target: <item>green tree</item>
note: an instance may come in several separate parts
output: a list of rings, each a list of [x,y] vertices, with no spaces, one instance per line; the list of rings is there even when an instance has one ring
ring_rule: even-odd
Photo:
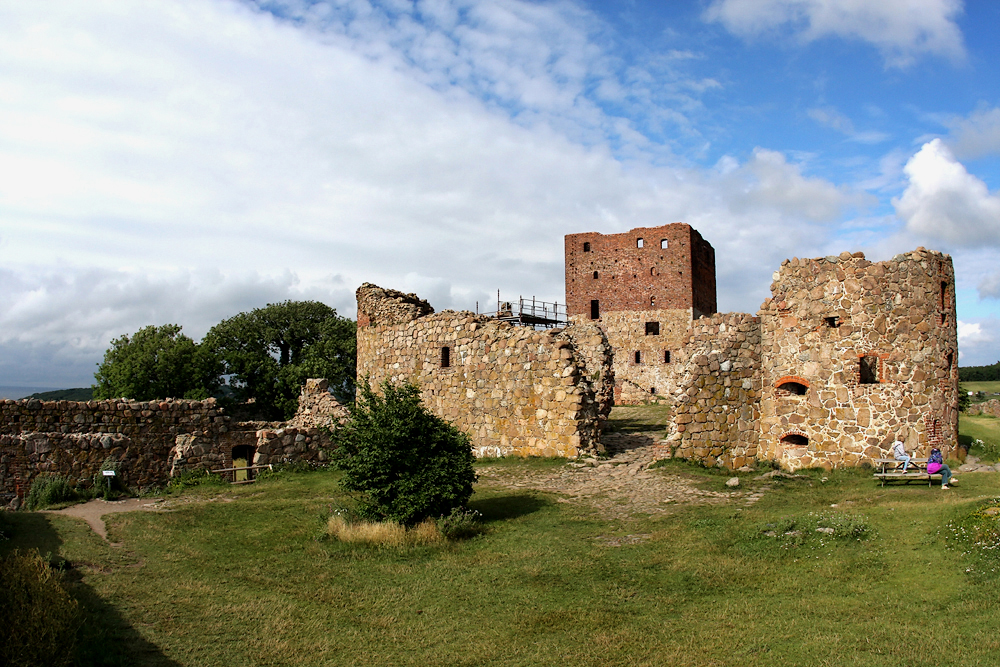
[[[966,412],[971,404],[971,398],[969,395],[967,390],[959,383],[958,392],[958,407],[960,412]]]
[[[341,481],[342,488],[362,494],[359,510],[363,517],[378,520],[390,519],[411,526],[428,517],[448,515],[454,508],[464,506],[471,496],[476,478],[473,465],[474,459],[469,437],[448,422],[432,414],[421,402],[419,389],[412,384],[394,385],[387,380],[380,385],[381,395],[373,391],[366,381],[360,385],[360,398],[350,409],[350,420],[334,432],[334,461],[345,473]]]
[[[353,401],[356,360],[356,324],[351,320],[338,316],[335,309],[316,301],[286,301],[236,315],[219,323],[208,332],[203,343],[223,361],[225,374],[231,376],[230,384],[238,401],[253,400],[257,410],[269,419],[285,419],[294,415],[301,386],[308,377],[322,377],[327,379],[334,394],[343,402]]]
[[[167,324],[162,326],[146,326],[131,336],[125,335],[113,341],[95,375],[97,382],[93,388],[94,399],[123,397],[143,401],[167,398],[205,399],[211,396],[219,389],[222,365],[212,352],[181,333],[182,326]]]

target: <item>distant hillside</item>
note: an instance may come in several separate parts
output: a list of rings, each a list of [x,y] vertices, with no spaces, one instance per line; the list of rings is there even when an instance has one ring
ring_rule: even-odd
[[[85,388],[76,388],[34,393],[27,398],[32,398],[49,401],[56,400],[79,401],[89,401],[93,399],[93,389],[89,387]]]
[[[992,365],[984,366],[959,367],[959,380],[963,382],[968,382],[977,381],[981,382],[986,381],[1000,381],[1000,360]]]

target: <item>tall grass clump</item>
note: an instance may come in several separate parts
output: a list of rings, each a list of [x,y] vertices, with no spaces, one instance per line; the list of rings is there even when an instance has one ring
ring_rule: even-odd
[[[443,543],[445,538],[433,519],[426,519],[410,528],[394,521],[364,521],[352,522],[340,514],[334,514],[327,520],[327,534],[338,541],[346,543],[393,547],[412,546],[424,546]]]
[[[34,667],[40,665],[55,667],[70,664],[73,658],[77,632],[81,622],[81,615],[77,603],[62,586],[60,573],[51,569],[46,561],[35,551],[24,553],[14,551],[0,561],[0,607],[3,611],[2,629],[0,633],[0,664],[10,667]]]
[[[357,510],[361,518],[371,521],[391,521],[412,527],[429,517],[449,515],[454,508],[464,506],[472,494],[476,475],[473,467],[474,459],[469,437],[451,424],[431,413],[421,402],[419,389],[410,383],[395,385],[387,380],[380,385],[380,394],[373,391],[367,381],[359,386],[361,397],[351,409],[348,422],[333,432],[334,462],[344,473],[340,483],[344,489],[359,494]]]
[[[33,481],[27,497],[24,502],[28,510],[35,510],[59,503],[74,500],[76,495],[68,480],[63,477],[55,475],[38,475]]]

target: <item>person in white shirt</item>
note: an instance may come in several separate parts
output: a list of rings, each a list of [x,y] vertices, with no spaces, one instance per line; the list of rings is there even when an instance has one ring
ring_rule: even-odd
[[[902,472],[905,474],[909,465],[911,458],[906,452],[902,441],[898,440],[894,444],[892,450],[895,460],[903,461],[903,468]]]

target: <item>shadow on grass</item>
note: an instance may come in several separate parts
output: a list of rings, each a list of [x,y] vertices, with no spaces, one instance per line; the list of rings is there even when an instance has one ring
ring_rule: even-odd
[[[482,520],[487,523],[511,519],[534,513],[551,504],[548,500],[531,494],[517,494],[513,495],[503,495],[474,500],[469,503],[469,509],[478,511],[482,516]]]
[[[77,635],[77,645],[74,665],[101,666],[125,666],[136,665],[162,667],[180,667],[178,663],[165,656],[156,645],[149,642],[124,619],[116,608],[100,597],[83,579],[83,574],[59,554],[62,540],[46,515],[33,512],[18,512],[4,517],[5,535],[10,539],[2,544],[2,555],[17,549],[23,552],[34,548],[54,566],[64,570],[66,590],[79,604],[84,619]]]

